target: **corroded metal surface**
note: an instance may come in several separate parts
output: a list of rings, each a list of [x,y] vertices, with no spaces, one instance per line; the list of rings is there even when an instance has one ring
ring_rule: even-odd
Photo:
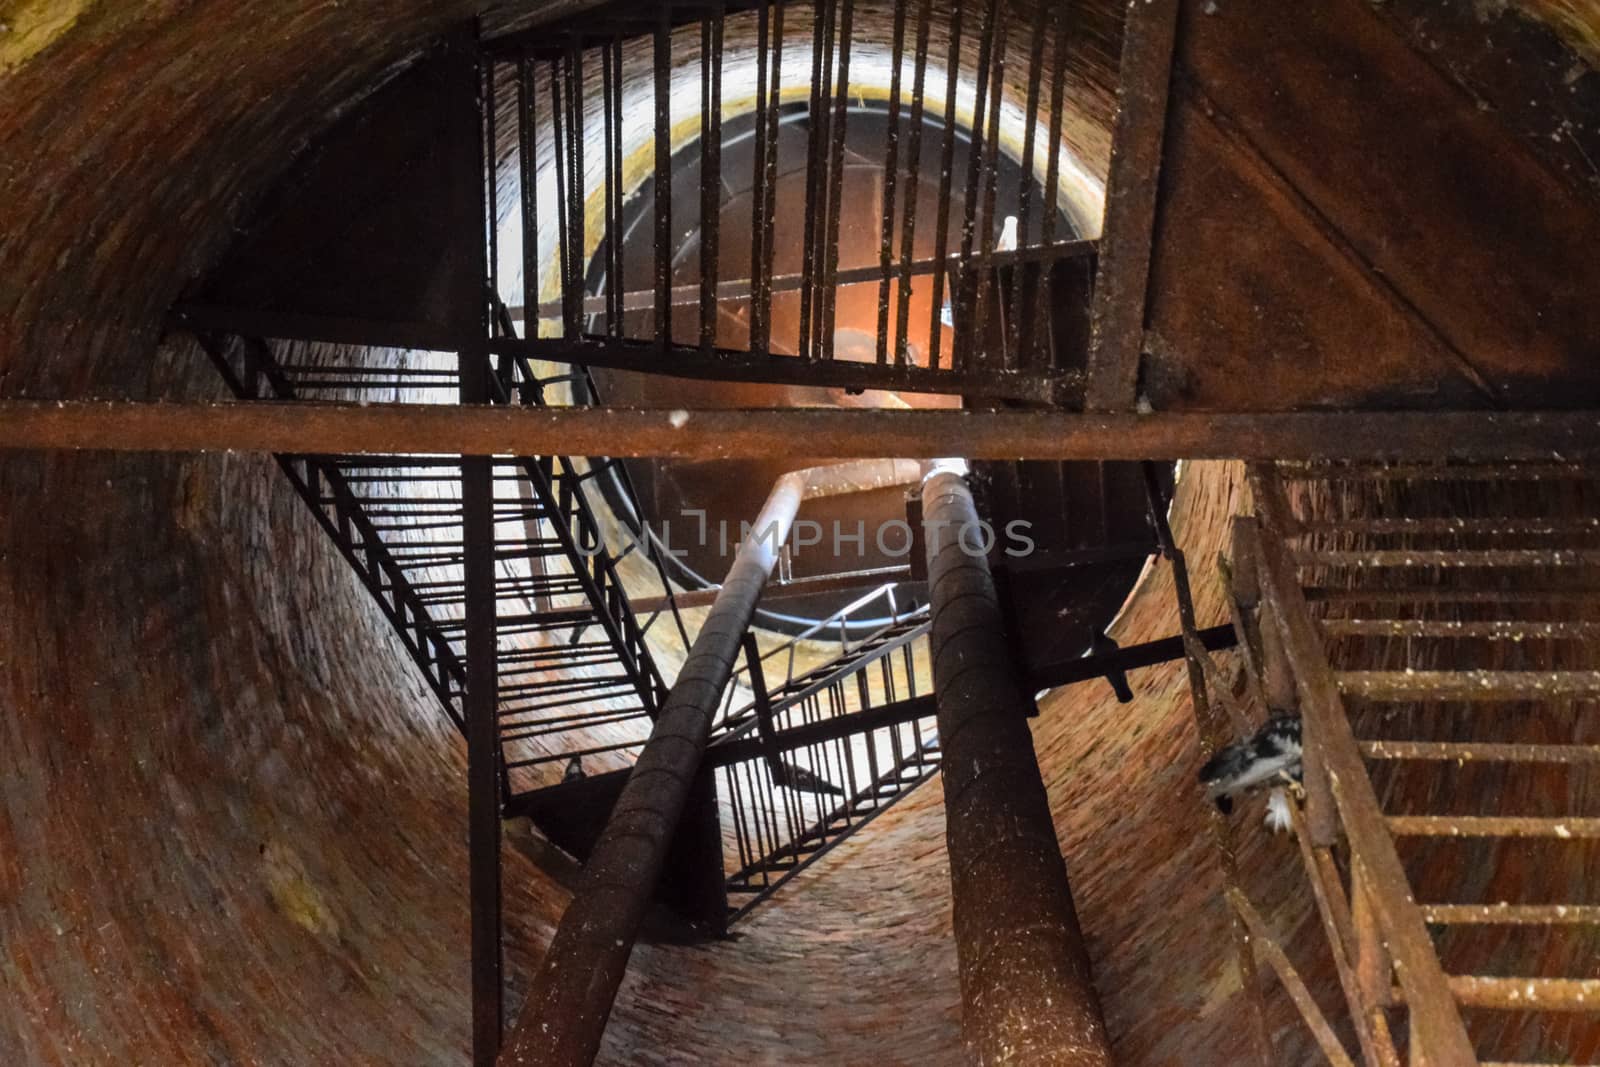
[[[76,401],[45,403],[0,401],[0,449],[65,449],[129,451],[258,451],[344,453],[576,454],[713,458],[792,455],[799,440],[818,458],[939,457],[958,441],[966,458],[1129,459],[1268,458],[1327,456],[1370,458],[1442,455],[1454,458],[1600,454],[1600,415],[1592,412],[1505,412],[1080,415],[1052,412],[773,410],[646,411],[604,408],[453,408],[435,405],[156,404]]]
[[[1112,1062],[1105,1026],[1025,716],[1028,699],[1003,636],[999,604],[986,559],[962,547],[961,536],[978,521],[970,492],[960,474],[939,472],[924,485],[924,517],[930,528],[928,559],[932,619],[931,650],[936,688],[956,943],[961,966],[964,1038],[971,1053],[982,1063],[1104,1065]]]
[[[798,474],[779,479],[741,548],[672,688],[607,824],[586,865],[577,894],[563,917],[500,1060],[507,1065],[583,1065],[593,1061],[636,937],[707,742],[714,717],[765,582],[777,562],[777,546],[783,543],[806,490],[806,476]]]

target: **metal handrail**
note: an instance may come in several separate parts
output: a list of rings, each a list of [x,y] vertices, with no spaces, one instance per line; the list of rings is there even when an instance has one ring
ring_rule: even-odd
[[[1284,543],[1293,527],[1282,488],[1271,468],[1257,465],[1250,472],[1261,523],[1259,535],[1247,524],[1236,542],[1250,552],[1261,595],[1261,608],[1281,639],[1281,656],[1293,679],[1301,710],[1308,844],[1312,850],[1327,847],[1341,826],[1350,848],[1354,904],[1368,935],[1357,934],[1350,965],[1358,975],[1383,960],[1383,969],[1396,973],[1410,1014],[1412,1056],[1430,1063],[1469,1064],[1477,1062],[1455,999],[1389,831],[1344,707],[1337,681]],[[1368,1021],[1359,1017],[1358,1030]]]

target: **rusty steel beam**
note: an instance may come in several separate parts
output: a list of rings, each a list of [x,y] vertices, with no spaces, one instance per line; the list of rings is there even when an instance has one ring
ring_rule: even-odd
[[[1130,410],[1135,406],[1143,341],[1152,240],[1180,0],[1149,0],[1128,7],[1119,78],[1119,104],[1107,185],[1103,239],[1092,310],[1092,337],[1088,357],[1087,410]]]
[[[715,458],[793,455],[799,447],[816,458],[937,457],[955,452],[969,459],[1274,459],[1332,455],[1368,459],[1433,457],[1466,460],[1551,455],[1600,459],[1600,414],[1593,412],[1412,412],[1075,414],[1037,411],[892,411],[821,409],[656,410],[292,402],[184,403],[0,400],[0,450],[193,451],[255,451],[297,454],[457,454],[657,456]]]
[[[559,925],[499,1062],[507,1067],[577,1067],[591,1063],[599,1047],[610,1009],[709,739],[711,725],[759,598],[802,500],[809,496],[837,494],[844,486],[857,485],[880,464],[847,464],[790,473],[779,478],[743,544],[660,712],[650,736],[585,867],[578,890]]]
[[[956,941],[963,1002],[963,1039],[978,1062],[1109,1066],[1112,1054],[1026,718],[1030,694],[1003,635],[1000,604],[986,558],[965,548],[961,536],[979,521],[971,494],[961,474],[939,470],[925,482],[923,513],[930,532],[927,549],[932,622],[930,644],[936,693]]]

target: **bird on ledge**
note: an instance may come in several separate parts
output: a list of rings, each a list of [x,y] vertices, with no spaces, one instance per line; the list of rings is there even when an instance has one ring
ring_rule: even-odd
[[[1266,823],[1274,831],[1286,830],[1290,825],[1289,801],[1282,787],[1298,789],[1302,779],[1301,719],[1292,715],[1274,715],[1254,736],[1222,748],[1200,770],[1199,777],[1210,798],[1225,815],[1231,812],[1235,798],[1268,786],[1274,787],[1268,803]]]

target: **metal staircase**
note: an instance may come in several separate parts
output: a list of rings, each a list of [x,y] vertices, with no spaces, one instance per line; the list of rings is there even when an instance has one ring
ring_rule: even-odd
[[[631,610],[618,567],[649,538],[636,537],[619,553],[608,545],[584,486],[610,465],[562,457],[504,458],[494,463],[494,544],[502,801],[544,784],[535,767],[577,756],[640,746],[666,688],[644,638],[662,611],[641,624]],[[463,728],[465,616],[464,554],[459,459],[429,456],[279,456],[279,465],[378,602],[457,728]],[[301,400],[331,392],[378,400],[402,391],[455,389],[454,357],[360,349],[342,350],[338,364],[313,366],[282,361],[272,345],[258,338],[202,334],[200,341],[240,400]],[[533,378],[526,362],[509,365],[498,399],[542,404],[549,381]],[[646,547],[647,570],[671,597],[653,547]],[[610,736],[603,744],[581,739]]]
[[[707,759],[716,769],[717,789],[733,819],[733,851],[725,857],[731,921],[745,914],[817,859],[934,774],[940,764],[932,696],[918,691],[918,656],[925,662],[929,624],[925,607],[902,617],[894,610],[894,586],[885,586],[862,597],[800,635],[761,655],[749,639],[743,678],[755,698],[737,711],[731,707],[737,687],[732,685]],[[840,655],[810,670],[794,671],[796,650],[833,630],[840,632]],[[882,614],[886,602],[892,622],[858,641],[850,641],[848,621],[855,614]],[[783,681],[770,685],[767,672],[780,661],[787,662]]]
[[[1593,1055],[1591,1014],[1600,1009],[1600,981],[1574,928],[1600,925],[1600,911],[1590,899],[1557,899],[1548,886],[1584,886],[1600,832],[1593,777],[1597,748],[1587,713],[1600,693],[1600,664],[1593,639],[1600,630],[1600,489],[1592,471],[1566,464],[1477,466],[1471,465],[1264,464],[1251,470],[1260,521],[1239,520],[1233,568],[1237,598],[1257,624],[1264,686],[1299,704],[1307,742],[1305,811],[1298,821],[1301,849],[1363,1062],[1440,1064],[1582,1062]],[[1305,986],[1247,900],[1233,899],[1291,990]],[[1296,997],[1331,1062],[1353,1062],[1319,1009]]]

